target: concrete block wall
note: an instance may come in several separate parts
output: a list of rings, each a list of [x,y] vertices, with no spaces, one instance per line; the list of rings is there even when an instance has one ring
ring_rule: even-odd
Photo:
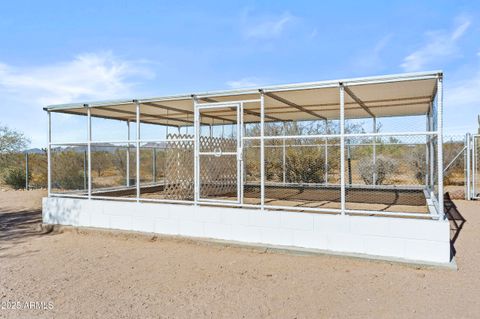
[[[55,224],[137,231],[153,233],[217,239],[239,242],[291,247],[297,247],[347,253],[362,254],[388,258],[397,258],[416,262],[449,263],[450,259],[449,221],[441,221],[384,217],[358,216],[349,216],[277,211],[170,204],[78,199],[52,197],[43,199],[43,222],[47,224]]]

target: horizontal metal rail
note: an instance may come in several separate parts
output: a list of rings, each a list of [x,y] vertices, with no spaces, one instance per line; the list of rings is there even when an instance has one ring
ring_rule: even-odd
[[[435,131],[430,132],[428,131],[423,131],[421,132],[399,132],[377,133],[349,133],[344,135],[345,138],[354,137],[380,137],[384,136],[388,137],[393,136],[434,136],[440,134]],[[268,136],[269,135],[264,136],[264,139],[276,140],[291,139],[305,139],[328,138],[339,138],[343,135],[339,134],[314,134],[312,135],[290,135]],[[251,136],[247,137],[243,137],[244,140],[258,140],[262,138],[259,136]]]

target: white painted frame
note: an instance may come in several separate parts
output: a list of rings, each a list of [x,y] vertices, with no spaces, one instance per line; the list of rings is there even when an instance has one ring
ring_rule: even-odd
[[[242,147],[244,140],[253,139],[259,139],[261,148],[260,157],[261,192],[260,205],[255,207],[262,209],[275,209],[296,210],[296,208],[285,206],[265,206],[265,140],[272,139],[318,138],[340,138],[341,150],[341,210],[328,209],[329,212],[336,212],[342,215],[354,213],[384,215],[380,211],[350,211],[345,208],[345,137],[352,137],[412,136],[429,136],[428,148],[430,168],[433,169],[433,152],[437,151],[437,172],[429,171],[431,198],[435,208],[430,218],[442,220],[445,218],[443,210],[443,194],[443,83],[442,73],[435,74],[429,74],[405,75],[358,79],[341,81],[335,83],[331,81],[323,82],[306,83],[302,85],[296,85],[280,87],[272,87],[263,89],[259,91],[260,98],[233,102],[199,103],[197,98],[206,97],[222,96],[222,93],[218,92],[196,96],[193,99],[195,116],[194,123],[196,140],[195,145],[195,197],[193,202],[189,201],[150,199],[141,198],[140,189],[140,146],[142,142],[140,135],[140,105],[142,101],[134,100],[136,111],[136,126],[137,134],[136,139],[132,141],[129,137],[127,143],[136,143],[136,198],[128,200],[170,203],[190,203],[196,205],[200,205],[198,178],[199,170],[197,158],[199,154],[198,141],[199,116],[198,112],[199,108],[208,108],[223,107],[234,104],[243,108],[243,103],[260,102],[260,136],[248,137],[243,136],[243,111],[237,112],[237,116],[240,116],[238,128],[241,129],[238,135]],[[429,113],[427,131],[421,132],[391,132],[379,133],[375,131],[376,123],[374,123],[374,133],[346,134],[344,123],[345,119],[344,86],[352,86],[370,83],[380,83],[395,82],[428,78],[437,78],[437,106],[435,114]],[[340,134],[323,134],[304,136],[265,136],[265,101],[264,92],[276,92],[321,87],[339,87],[340,117]],[[96,105],[84,105],[87,109],[88,137],[86,142],[78,142],[79,145],[87,145],[88,169],[88,185],[87,196],[75,194],[53,194],[51,190],[51,148],[55,145],[71,145],[76,143],[52,143],[51,132],[51,112],[56,108],[47,108],[48,116],[48,194],[52,197],[62,197],[94,198],[99,199],[103,197],[92,194],[91,161],[91,145],[100,142],[91,140],[91,108],[109,105],[104,103]],[[202,202],[201,204],[238,206],[247,207],[243,202],[243,186],[241,190],[239,196],[240,202],[228,203],[216,201],[210,203]],[[437,175],[438,188],[437,199],[434,195],[433,175]],[[415,217],[411,214],[403,212],[387,212],[396,216]],[[243,185],[243,165],[239,165],[241,171],[239,175],[239,182]],[[302,207],[301,210],[321,212],[325,210],[316,208],[308,209]],[[437,149],[433,151],[432,138],[437,137]],[[110,200],[126,200],[120,197],[106,197]],[[436,128],[434,129],[433,119],[434,114],[436,117]],[[102,143],[114,143],[119,141],[102,141]],[[235,154],[239,157],[240,150]],[[240,91],[244,94],[249,91]]]
[[[238,204],[242,202],[243,186],[243,131],[243,103],[234,103],[230,102],[224,103],[204,103],[200,104],[195,102],[194,106],[195,118],[194,124],[195,126],[195,156],[194,160],[196,169],[195,170],[195,202],[198,203],[206,202],[229,203]],[[201,114],[202,110],[226,109],[224,108],[235,108],[237,121],[236,126],[236,138],[237,144],[235,152],[221,152],[219,156],[236,156],[237,186],[237,198],[230,200],[221,200],[201,197],[201,178],[200,174],[201,170],[201,160],[202,156],[217,156],[216,152],[202,152],[200,149],[201,123]]]

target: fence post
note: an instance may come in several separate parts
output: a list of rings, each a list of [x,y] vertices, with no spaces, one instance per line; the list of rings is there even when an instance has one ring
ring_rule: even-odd
[[[127,138],[128,144],[127,142],[126,159],[126,186],[129,187],[130,187],[130,137],[130,120],[127,120]]]
[[[375,185],[376,185],[377,178],[376,165],[376,141],[377,137],[375,135],[373,138],[373,168],[372,184]],[[373,117],[373,133],[377,133],[377,130],[376,117]]]
[[[434,198],[434,168],[435,164],[434,162],[435,158],[434,153],[433,136],[429,135],[429,150],[430,148],[429,155],[429,161],[430,163],[429,172],[430,182],[429,180],[430,188],[430,194],[431,198]],[[430,127],[429,129],[430,131],[434,131],[433,110],[432,104],[430,107],[430,119],[429,123]]]
[[[156,183],[156,177],[157,173],[156,164],[156,149],[154,148],[151,150],[153,151],[152,156],[152,176],[153,182]]]
[[[471,196],[470,185],[471,187],[470,180],[470,174],[471,170],[470,166],[471,154],[471,147],[470,142],[471,140],[470,133],[466,133],[465,138],[466,151],[465,156],[465,199],[467,200],[471,200]]]
[[[52,140],[51,135],[52,137],[51,130],[51,114],[48,110],[47,112],[48,116],[48,138],[47,157],[47,193],[49,198],[51,194],[51,142]]]
[[[199,155],[200,149],[200,122],[199,124],[200,118],[200,112],[198,108],[198,104],[196,96],[192,96],[194,112],[194,129],[193,133],[194,139],[194,183],[194,205],[197,206],[200,196],[200,186],[201,188],[200,177],[199,165],[200,159]],[[188,136],[188,134],[185,135]]]
[[[136,111],[136,198],[137,202],[139,202],[140,196],[140,137],[141,139],[140,132],[140,106],[139,102],[135,99]]]
[[[83,105],[88,108],[87,109],[87,120],[88,124],[87,131],[87,146],[88,166],[88,189],[87,191],[88,195],[88,199],[91,199],[92,191],[92,177],[91,170],[92,172],[91,149],[92,132],[91,119],[91,110],[89,106],[87,105]]]
[[[88,186],[87,183],[87,151],[84,151],[83,166],[84,176],[83,174],[84,184],[84,190],[86,190]]]
[[[437,161],[438,185],[438,196],[439,220],[443,220],[445,218],[444,211],[444,200],[443,169],[443,75],[439,73],[437,80],[437,88],[438,92],[437,101],[437,145],[438,157]]]
[[[327,185],[328,183],[328,140],[325,136],[324,143],[324,184]],[[325,135],[329,134],[328,133],[328,121],[326,118],[325,123]]]
[[[340,167],[341,199],[341,214],[345,216],[345,207],[346,209],[345,201],[346,197],[345,190],[345,138],[344,133],[345,135],[344,128],[344,88],[343,83],[340,83],[339,89],[340,97],[340,149],[341,147],[340,154]]]
[[[265,134],[264,129],[265,107],[264,102],[265,104],[264,97],[264,92],[260,90],[260,147],[261,147],[260,154],[260,158],[261,164],[260,162],[261,192],[261,210],[263,211],[264,210],[265,200],[265,154],[264,145],[265,147],[264,138]]]
[[[29,190],[29,156],[28,152],[25,152],[25,185],[25,189],[28,190]]]
[[[425,181],[425,186],[428,191],[429,187],[429,178],[430,154],[430,150],[429,148],[431,136],[426,136],[425,149],[425,177],[424,175]],[[426,131],[430,131],[430,117],[429,112],[427,113],[426,120]]]
[[[282,150],[282,161],[283,179],[283,184],[286,184],[286,149],[285,138],[281,141],[283,141]],[[285,131],[284,134],[285,136]]]

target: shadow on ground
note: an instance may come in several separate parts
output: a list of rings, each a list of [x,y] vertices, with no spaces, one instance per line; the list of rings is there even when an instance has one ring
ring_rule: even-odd
[[[17,211],[14,210],[10,211],[6,211],[0,212],[0,250],[6,249],[7,244],[12,245],[24,242],[33,237],[37,237],[49,233],[41,229],[42,215],[40,210],[23,210]]]
[[[457,207],[452,200],[452,199],[448,191],[444,196],[444,210],[447,217],[450,223],[451,245],[451,257],[456,255],[455,243],[461,231],[464,224],[465,224],[466,220],[460,213]]]

